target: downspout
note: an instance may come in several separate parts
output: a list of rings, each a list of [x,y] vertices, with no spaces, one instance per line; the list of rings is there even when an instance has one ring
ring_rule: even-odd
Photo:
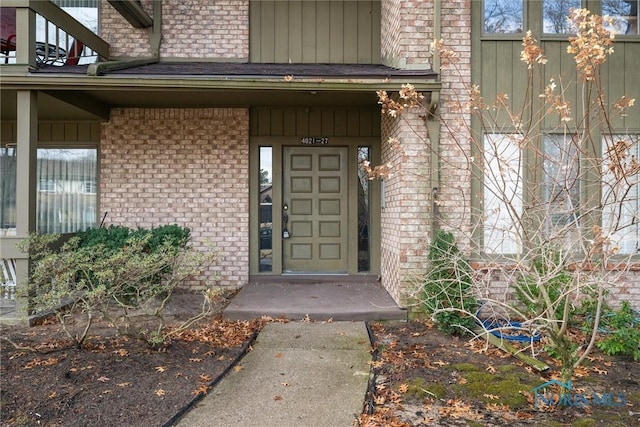
[[[441,174],[440,167],[440,121],[438,111],[440,100],[440,90],[437,89],[431,92],[431,97],[428,110],[426,113],[426,122],[427,134],[430,144],[430,182],[432,207],[431,218],[431,226],[432,238],[434,238],[440,227],[440,214],[438,200],[440,185]],[[441,0],[434,0],[434,18],[433,22],[434,40],[439,40],[441,36]],[[438,82],[441,82],[440,58],[435,52],[432,56],[432,69],[437,75]]]
[[[124,60],[100,62],[89,65],[87,73],[88,76],[100,76],[106,72],[130,68],[138,66],[150,64],[159,62],[160,56],[160,48],[162,37],[162,1],[153,1],[153,24],[149,29],[149,39],[152,56],[145,58],[128,59]]]

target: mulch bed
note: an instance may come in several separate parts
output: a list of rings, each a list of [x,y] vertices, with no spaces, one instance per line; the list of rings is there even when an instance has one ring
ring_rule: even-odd
[[[545,406],[535,394],[534,388],[552,379],[559,379],[559,366],[553,358],[544,360],[552,369],[541,373],[506,353],[480,340],[471,342],[443,334],[430,324],[421,322],[402,323],[371,323],[370,329],[375,347],[375,359],[373,363],[374,380],[371,385],[364,413],[360,419],[360,426],[485,426],[489,425],[520,426],[545,425],[616,426],[640,426],[640,363],[624,357],[607,357],[596,350],[585,366],[578,368],[572,382],[574,395],[587,396],[587,404],[577,401],[578,405],[563,407]],[[590,399],[594,392],[600,397],[609,393],[611,405],[602,405]],[[549,389],[539,391],[548,395]]]
[[[260,327],[259,322],[232,322],[222,320],[218,314],[201,321],[188,331],[173,338],[169,344],[160,349],[153,349],[142,340],[115,335],[113,330],[101,321],[94,326],[82,349],[75,348],[58,323],[50,321],[35,327],[3,327],[0,334],[21,347],[29,347],[33,350],[18,350],[5,339],[1,343],[0,391],[0,425],[5,426],[157,426],[170,425],[185,410],[207,393],[212,386],[246,351]],[[196,302],[189,307],[199,307]]]

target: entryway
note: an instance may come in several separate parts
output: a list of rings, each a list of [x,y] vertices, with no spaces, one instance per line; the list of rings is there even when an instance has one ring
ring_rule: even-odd
[[[318,107],[282,109],[270,108],[252,110],[250,146],[250,281],[268,276],[272,278],[291,275],[333,275],[365,278],[380,276],[380,242],[381,186],[379,181],[371,181],[361,166],[365,162],[375,166],[380,163],[379,111],[375,109]]]

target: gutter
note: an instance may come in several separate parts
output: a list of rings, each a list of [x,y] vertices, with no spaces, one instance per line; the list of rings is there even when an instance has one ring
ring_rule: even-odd
[[[148,58],[140,58],[101,62],[90,64],[87,71],[87,76],[94,77],[100,76],[107,72],[112,71],[125,69],[159,62],[160,58],[160,48],[162,37],[162,2],[153,1],[153,23],[149,30],[149,39],[151,47],[152,56]]]

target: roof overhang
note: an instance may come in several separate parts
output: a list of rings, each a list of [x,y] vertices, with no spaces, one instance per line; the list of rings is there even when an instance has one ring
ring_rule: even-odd
[[[301,76],[293,74],[283,76],[229,75],[167,75],[116,73],[103,76],[88,76],[84,74],[56,73],[48,72],[23,75],[3,75],[1,85],[1,116],[3,120],[15,120],[15,93],[19,90],[37,90],[45,94],[39,101],[38,115],[42,120],[97,120],[107,120],[111,108],[190,108],[280,106],[375,106],[378,100],[376,90],[398,91],[403,83],[411,82],[419,92],[439,91],[440,85],[434,75],[424,76]]]

